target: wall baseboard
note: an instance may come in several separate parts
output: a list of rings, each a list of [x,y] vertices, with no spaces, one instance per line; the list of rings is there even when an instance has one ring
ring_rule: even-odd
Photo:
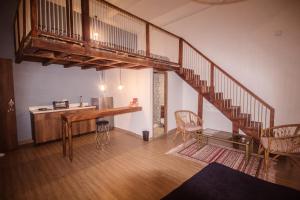
[[[137,134],[133,132],[129,131],[128,130],[116,127],[115,127],[112,129],[119,131],[125,132],[125,133],[138,138],[142,139],[142,135]]]
[[[140,139],[143,139],[143,136],[135,133],[121,128],[115,127],[113,128],[116,130],[118,130],[124,132],[129,135],[136,137]],[[149,141],[153,140],[153,138],[151,137],[149,137]]]
[[[166,133],[169,134],[174,134],[176,132],[176,128],[170,130]]]
[[[27,144],[32,144],[35,142],[31,139],[26,139],[28,140],[24,140],[18,141],[18,146],[29,145]]]
[[[133,132],[120,128],[116,127],[115,127],[112,129],[119,131],[125,132],[127,134],[135,137],[141,139],[143,138],[142,135],[137,134]],[[31,139],[26,139],[28,140],[22,140],[18,142],[18,146],[22,146],[32,144],[35,142]],[[173,134],[171,133],[175,132],[176,129],[173,129],[167,132],[169,133],[166,134]],[[150,137],[149,136],[149,141],[150,141],[154,138]]]

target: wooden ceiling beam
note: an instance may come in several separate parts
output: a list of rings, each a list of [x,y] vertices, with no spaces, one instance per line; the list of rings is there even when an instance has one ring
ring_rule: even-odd
[[[91,58],[91,59],[84,61],[77,62],[75,63],[71,63],[63,66],[66,68],[72,67],[75,66],[81,66],[86,64],[90,64],[88,63],[99,60],[99,58]]]
[[[44,53],[44,55],[32,54],[24,54],[24,56],[28,56],[40,58],[51,60],[54,59],[58,61],[62,61],[73,62],[80,62],[80,60],[69,58],[57,58],[53,56],[49,55],[45,55]]]
[[[117,61],[113,61],[107,64],[103,64],[89,63],[85,63],[91,65],[89,66],[83,66],[80,68],[85,69],[86,69],[97,68],[95,69],[100,68],[107,68],[107,69],[111,68],[115,68],[114,64],[115,65],[121,63]]]
[[[59,53],[54,53],[54,58],[52,59],[47,59],[49,60],[42,63],[43,66],[50,66],[48,65],[53,64],[57,61],[61,61],[61,59],[66,59],[64,58],[69,56],[70,55],[64,52],[57,52]]]
[[[100,67],[96,68],[96,71],[101,71],[111,69],[111,67]]]
[[[148,58],[142,58],[135,57],[135,58],[122,55],[119,55],[115,53],[104,51],[95,50],[90,48],[79,46],[62,43],[55,43],[43,40],[44,39],[36,38],[32,38],[30,46],[34,48],[37,48],[51,51],[60,52],[66,52],[66,51],[71,54],[91,57],[99,59],[111,60],[140,65],[163,70],[177,70],[175,69],[179,66],[178,64],[169,62],[170,63],[161,63],[158,61],[154,61]]]
[[[91,66],[84,65],[86,66],[81,66],[81,69],[85,70],[89,69],[93,69],[94,68],[95,69],[99,66],[97,65],[89,65]]]
[[[120,61],[112,61],[111,63],[107,64],[104,65],[106,66],[110,67],[109,66],[113,67],[117,67],[115,65],[124,63]]]
[[[48,66],[55,63],[57,60],[58,59],[49,59],[46,61],[42,62],[42,66]]]
[[[135,64],[129,64],[122,66],[125,68],[134,68],[139,66],[141,65]]]

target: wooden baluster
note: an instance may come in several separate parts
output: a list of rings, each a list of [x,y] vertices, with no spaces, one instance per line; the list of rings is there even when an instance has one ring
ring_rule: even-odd
[[[61,9],[62,5],[60,0],[57,2],[57,8],[56,6],[57,10],[57,28],[58,26],[57,30],[57,34],[60,35],[61,33],[60,23],[61,13]]]
[[[219,77],[217,69],[213,68],[215,69],[214,75],[215,73],[215,83],[214,87],[215,85],[214,89],[215,91],[214,90],[215,94],[215,99],[218,99],[217,93],[219,92],[219,81],[218,77]]]
[[[229,79],[230,81],[229,80],[230,88],[230,92],[231,106],[229,106],[233,108],[234,104],[233,89],[233,83],[231,79]],[[231,115],[232,118],[233,116],[233,112],[231,112],[232,117]]]
[[[193,82],[195,82],[197,73],[197,53],[194,51],[193,50],[194,54],[194,58],[193,59],[194,63],[193,67],[194,65],[194,75]]]
[[[178,58],[178,62],[180,69],[181,74],[183,71],[182,67],[183,63],[183,39],[181,38],[179,38],[179,51]]]
[[[270,109],[270,128],[273,127],[274,127],[274,122],[275,114],[275,110],[274,109]]]
[[[243,113],[243,109],[242,96],[242,89],[240,86],[239,89],[240,87],[239,91],[240,97],[239,102],[241,103],[239,103],[241,107],[241,113]]]
[[[86,44],[90,42],[90,27],[89,10],[89,0],[81,0],[82,17],[82,32],[83,40]]]
[[[16,12],[16,17],[15,18],[17,26],[16,24],[17,28],[17,31],[15,28],[15,31],[17,35],[17,40],[15,41],[18,47],[18,49],[16,49],[16,54],[19,50],[20,46],[20,35],[19,31],[20,33],[19,28],[19,14],[20,13]]]
[[[67,21],[67,36],[69,37],[73,37],[73,0],[66,0],[66,5]],[[82,4],[84,4],[83,2],[86,0],[81,0],[82,2]],[[82,16],[83,18],[83,15]]]
[[[198,93],[198,115],[202,120],[203,116],[203,97],[201,93]]]
[[[231,99],[229,97],[229,79],[230,78],[226,77],[226,99],[227,99]],[[229,101],[227,100],[226,103],[226,108],[230,107],[229,106]]]
[[[256,124],[256,109],[255,111],[256,104],[255,106],[256,102],[255,104],[256,100],[254,97],[252,97],[253,99],[252,105],[253,109],[252,107],[253,113],[253,125],[255,128]]]
[[[221,73],[219,69],[218,71],[218,93],[219,93],[218,97],[219,101],[221,99],[221,95],[220,95],[222,91],[221,77]]]
[[[253,114],[252,113],[252,96],[249,97],[250,101],[249,99],[250,105],[250,112],[251,116],[250,121],[250,126],[252,126],[252,122],[251,124]]]
[[[263,121],[263,104],[260,103],[260,122],[262,122],[263,124],[262,125],[262,129],[264,125]]]
[[[148,23],[146,23],[146,56],[149,57],[150,57],[150,24]]]
[[[222,83],[222,92],[223,96],[222,101],[224,102],[222,106],[224,109],[225,105],[225,101],[224,103],[225,95],[225,77],[223,73],[223,71],[221,75]]]
[[[237,86],[236,85],[232,85],[234,86],[233,89],[234,89],[233,92],[234,97],[236,106],[238,106],[239,105],[237,99]],[[238,109],[236,109],[234,113],[234,117],[236,117],[238,113]]]
[[[248,113],[247,111],[248,117],[248,122],[247,126],[250,127],[251,127],[251,116],[252,118],[251,112],[250,101],[251,95],[250,97],[248,91],[247,93],[247,109]]]
[[[26,0],[23,0],[23,38],[27,37],[26,36]]]
[[[49,17],[48,15],[49,19],[49,28],[48,32],[50,32],[51,34],[52,30],[52,25],[51,10],[51,3],[53,2],[49,1],[48,2],[48,13]]]
[[[265,105],[265,128],[267,128],[267,107]]]
[[[210,96],[212,100],[215,92],[213,91],[215,90],[214,87],[214,65],[215,64],[211,63],[210,68]]]
[[[55,29],[56,31],[56,20],[55,5],[56,4],[55,0],[53,0],[52,3],[52,8],[50,12],[52,13],[53,24],[51,25],[53,26],[52,33],[55,34],[56,33]]]
[[[38,36],[37,35],[37,0],[31,0],[31,4],[30,2],[31,6],[31,28],[32,34],[31,32],[32,37]]]

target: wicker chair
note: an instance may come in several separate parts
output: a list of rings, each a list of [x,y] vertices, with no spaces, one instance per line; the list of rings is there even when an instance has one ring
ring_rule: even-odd
[[[269,163],[269,153],[276,154],[275,158],[281,155],[287,156],[290,157],[299,167],[299,165],[298,161],[293,158],[300,157],[300,124],[289,124],[285,125],[277,126],[271,128],[265,129],[261,131],[260,142],[264,150],[264,164],[265,172],[268,173]]]
[[[185,143],[186,140],[186,136],[187,134],[192,135],[190,134],[196,133],[202,130],[202,121],[200,117],[194,113],[190,111],[186,110],[180,110],[175,112],[176,126],[176,132],[174,137],[174,141],[176,139],[177,135],[181,133],[182,134],[182,138]]]

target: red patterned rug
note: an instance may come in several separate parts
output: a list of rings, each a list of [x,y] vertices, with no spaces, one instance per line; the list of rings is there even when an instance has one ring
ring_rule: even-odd
[[[268,178],[265,177],[263,166],[263,158],[261,155],[253,154],[251,155],[250,159],[247,164],[245,157],[245,152],[243,151],[227,147],[217,145],[213,144],[209,144],[199,148],[199,146],[195,139],[191,139],[193,140],[188,141],[184,144],[182,144],[170,150],[167,154],[171,154],[201,163],[205,165],[210,163],[215,162],[222,164],[231,168],[242,172],[258,178],[274,182],[274,166],[275,162],[270,160],[270,167],[269,171]]]

